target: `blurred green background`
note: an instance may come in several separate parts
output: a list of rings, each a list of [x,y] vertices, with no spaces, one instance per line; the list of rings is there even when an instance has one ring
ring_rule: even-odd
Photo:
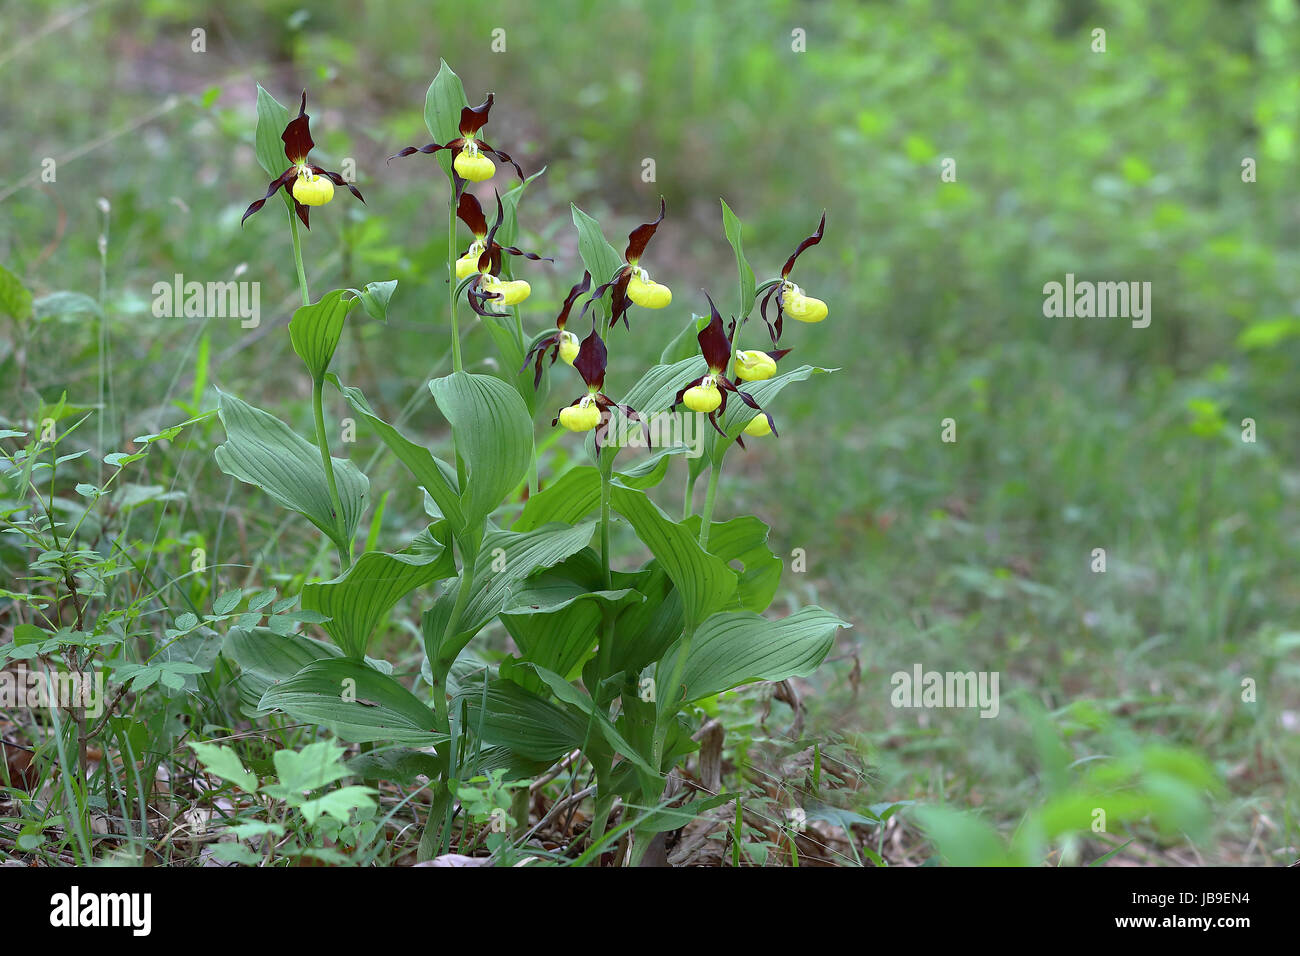
[[[772,525],[775,552],[807,551],[808,572],[784,577],[790,599],[813,599],[855,621],[810,698],[809,730],[863,756],[875,795],[976,807],[1008,831],[1043,798],[1042,759],[1028,716],[1041,707],[1078,760],[1105,747],[1073,710],[1085,700],[1138,737],[1187,745],[1205,753],[1226,782],[1200,860],[1276,864],[1295,858],[1300,738],[1296,453],[1300,435],[1293,375],[1300,356],[1296,181],[1300,99],[1300,6],[1293,2],[904,2],[416,3],[223,3],[197,14],[187,2],[0,4],[0,259],[35,291],[100,292],[101,196],[110,200],[103,282],[110,313],[106,447],[183,418],[183,406],[213,407],[212,385],[235,392],[310,430],[309,391],[283,329],[297,296],[289,236],[277,202],[240,227],[240,215],[267,183],[252,154],[256,82],[288,104],[307,86],[317,161],[332,169],[353,158],[368,206],[345,195],[315,214],[304,244],[312,291],[399,278],[388,325],[354,322],[338,372],[388,414],[403,407],[447,351],[445,185],[425,155],[384,163],[399,147],[427,143],[422,103],[441,56],[462,76],[471,103],[496,92],[489,139],[541,176],[521,205],[521,244],[557,260],[515,267],[535,288],[523,312],[529,333],[545,328],[580,270],[568,202],[598,217],[615,246],[666,197],[669,210],[646,261],[676,295],[668,313],[634,312],[633,330],[612,340],[614,392],[627,388],[710,293],[730,298],[735,280],[717,197],[744,219],[746,250],[761,278],[772,274],[827,209],[826,241],[800,258],[796,280],[831,305],[827,322],[787,330],[794,360],[841,369],[782,394],[776,413],[783,437],[730,457],[721,518],[752,510]],[[315,538],[214,467],[215,425],[152,476],[183,494],[156,546],[182,554],[199,539],[265,579],[292,572]],[[96,324],[67,315],[0,331],[0,390],[7,419],[32,415],[38,397],[95,404],[101,356]],[[893,709],[888,675],[917,663],[933,670],[1000,670],[1003,715]],[[264,326],[244,331],[235,320],[155,319],[150,288],[180,272],[190,281],[259,280]],[[1042,285],[1065,277],[1151,282],[1153,321],[1044,318]],[[396,495],[384,531],[397,539],[417,524],[421,502]],[[1128,848],[1136,861],[1197,859],[1154,836]],[[480,368],[496,353],[479,331],[467,340],[467,361]],[[423,406],[409,419],[416,434],[437,435],[437,413]],[[942,419],[955,418],[958,441],[940,442]],[[1107,549],[1107,572],[1091,571],[1093,548]],[[56,159],[57,181],[40,181],[43,159]],[[1258,700],[1242,702],[1242,679],[1256,681]],[[1257,442],[1242,441],[1242,419],[1256,421]],[[941,181],[943,159],[956,160],[956,182]],[[554,407],[574,384],[556,376]],[[655,160],[656,182],[642,182],[644,159]],[[1095,28],[1106,30],[1106,52],[1093,52]]]

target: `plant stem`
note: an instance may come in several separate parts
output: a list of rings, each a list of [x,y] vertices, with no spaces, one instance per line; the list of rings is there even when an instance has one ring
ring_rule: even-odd
[[[309,305],[310,301],[302,254],[300,237],[297,218],[293,207],[290,207],[288,212],[291,229],[296,268],[303,305]]]
[[[351,542],[348,536],[342,512],[341,500],[338,491],[324,421],[322,388],[323,380],[316,377],[313,381],[313,390],[312,397],[316,428],[316,436],[327,481],[336,527],[341,538],[337,544],[341,568],[345,571],[351,567]],[[347,544],[342,543],[346,539]]]
[[[610,478],[602,473],[601,498],[601,512],[600,525],[603,584],[606,590],[612,590],[612,580],[610,534],[610,507],[611,489]],[[611,608],[602,605],[602,625],[598,651],[598,672],[600,680],[608,676],[611,669],[614,632],[614,618]],[[599,693],[598,688],[592,688],[594,692]]]
[[[712,521],[718,484],[721,472],[721,462],[710,467],[710,474],[703,511],[701,513],[701,526],[699,540],[701,548],[707,548],[710,529]]]

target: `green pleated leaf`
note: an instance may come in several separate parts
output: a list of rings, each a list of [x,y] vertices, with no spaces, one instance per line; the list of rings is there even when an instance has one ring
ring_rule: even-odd
[[[574,524],[600,508],[600,472],[595,466],[578,466],[567,471],[536,494],[530,495],[522,512],[511,527],[516,531],[528,531],[550,522]],[[614,477],[628,488],[644,489],[658,485],[666,475],[673,456],[689,452],[688,447],[676,445],[667,448],[657,449],[624,470],[615,473]]]
[[[514,531],[529,531],[548,523],[575,524],[596,510],[600,503],[600,474],[594,466],[578,466],[564,473],[557,479],[535,494],[530,495],[522,512],[512,525]]]
[[[668,365],[657,365],[648,370],[621,401],[631,406],[644,416],[659,412],[667,411],[674,401],[677,392],[693,380],[706,374],[708,370],[706,361],[698,352],[698,346],[693,356]]]
[[[736,598],[737,574],[722,560],[701,548],[696,537],[688,526],[672,521],[643,492],[615,484],[612,490],[612,504],[614,509],[631,523],[640,539],[651,551],[680,594],[686,623],[689,628],[700,624],[711,614],[728,606]]]
[[[440,144],[446,144],[459,137],[459,122],[461,110],[469,104],[461,81],[444,60],[440,60],[440,69],[427,91],[424,115],[427,128],[435,141]],[[450,178],[453,158],[452,151],[439,151],[435,155],[445,174]]]
[[[573,679],[578,669],[597,642],[604,607],[617,614],[629,605],[642,603],[646,597],[630,589],[614,591],[589,591],[578,583],[544,574],[528,581],[526,587],[513,595],[514,604],[500,613],[501,621],[513,638],[523,660],[555,672],[566,679]],[[529,689],[540,690],[540,685]]]
[[[348,571],[331,581],[304,585],[301,599],[303,609],[322,613],[331,618],[321,626],[349,657],[362,659],[375,629],[395,604],[407,594],[434,581],[455,576],[456,566],[450,549],[437,542],[437,546],[420,552],[391,554],[373,551],[362,554]]]
[[[767,609],[774,597],[779,584],[783,567],[781,560],[772,552],[767,543],[769,527],[755,516],[747,515],[724,522],[711,523],[707,549],[728,564],[738,561],[745,570],[739,575],[736,605],[738,609],[761,612]],[[685,522],[697,535],[701,519],[697,514]]]
[[[450,648],[459,649],[511,602],[511,593],[539,569],[553,566],[586,547],[595,529],[595,521],[573,527],[554,524],[527,532],[493,530],[486,534],[480,547],[474,576],[469,585],[471,591],[456,630],[450,637]],[[440,650],[447,650],[441,644],[459,586],[459,582],[444,592],[424,615],[422,623],[428,657],[437,659]]]
[[[739,279],[739,304],[735,314],[739,317],[747,316],[753,304],[756,285],[755,274],[744,254],[742,239],[742,226],[740,221],[734,214],[724,199],[721,203],[725,234],[735,254]]]
[[[219,390],[219,415],[227,433],[227,441],[215,449],[214,455],[219,466],[224,472],[246,483],[258,486],[280,504],[307,517],[341,548],[348,548],[364,509],[369,480],[348,460],[333,458],[337,488],[343,510],[341,531],[333,517],[331,499],[318,448],[295,433],[288,425],[271,415]]]
[[[257,88],[257,120],[254,137],[256,158],[270,180],[277,178],[288,169],[291,164],[285,153],[282,133],[292,118],[289,111],[259,84]],[[286,191],[281,189],[276,192],[288,209],[293,203]]]
[[[632,589],[646,596],[645,602],[625,606],[616,623],[616,638],[611,664],[611,672],[625,671],[630,674],[639,674],[650,664],[660,659],[667,650],[682,634],[684,621],[681,598],[666,573],[653,561],[648,567],[636,572],[626,573],[614,572],[614,587]]]
[[[517,215],[518,205],[526,188],[547,170],[543,167],[509,190],[501,196],[504,217],[496,235],[495,241],[499,244],[506,247],[515,245],[519,234]],[[536,251],[530,249],[526,251]]]
[[[698,628],[692,641],[681,680],[686,692],[681,704],[703,699],[742,684],[761,680],[776,681],[812,673],[830,652],[836,629],[852,626],[819,607],[806,607],[781,620],[768,620],[750,612],[726,612],[713,615]],[[682,646],[680,642],[659,663],[656,678],[660,685],[659,699],[665,703],[682,692],[671,692],[662,685],[673,672],[677,656]]]
[[[419,483],[429,494],[458,535],[465,527],[465,520],[461,510],[455,468],[435,457],[428,449],[409,440],[396,428],[377,416],[370,407],[363,393],[355,387],[343,386],[332,373],[326,378],[341,391],[355,410],[371,424],[381,439],[408,469]]]
[[[647,774],[658,776],[657,770],[617,729],[605,710],[597,705],[591,698],[557,674],[537,665],[526,663],[519,665],[534,672],[548,687],[558,700],[581,711],[590,718],[615,753],[630,761]]]
[[[488,681],[485,702],[482,682],[466,684],[458,701],[464,700],[467,711],[466,726],[474,728],[486,743],[500,747],[527,759],[553,763],[583,744],[588,728],[588,719],[583,715],[530,692],[512,681],[498,680]]]
[[[341,738],[355,742],[381,741],[412,746],[426,746],[446,741],[446,735],[434,732],[435,714],[398,681],[354,659],[332,658],[311,663],[292,677],[268,688],[259,704],[264,709],[278,709],[299,720],[326,725]]]
[[[710,318],[693,313],[682,328],[663,350],[660,359],[661,365],[671,365],[698,356],[700,349],[697,336],[699,331],[708,324]]]
[[[339,656],[338,648],[301,634],[278,634],[264,627],[234,627],[226,634],[221,651],[240,665],[241,672],[238,682],[241,708],[246,715],[252,718],[261,717],[272,711],[259,708],[260,698],[271,685],[294,676],[304,667],[316,660]]]
[[[467,523],[472,526],[483,520],[517,488],[526,475],[532,458],[533,436],[532,420],[525,404],[517,392],[499,378],[460,371],[428,383],[438,406],[451,425],[456,439],[456,447],[467,468],[466,490],[459,504]]]
[[[593,288],[609,281],[613,275],[623,264],[622,256],[606,239],[598,222],[575,205],[571,204],[573,221],[579,235],[579,252],[586,268],[593,278]]]
[[[363,290],[348,289],[355,297],[369,317],[381,321],[386,321],[388,306],[398,284],[398,280],[386,280],[388,281],[367,283]]]
[[[314,380],[323,381],[342,333],[346,316],[358,299],[347,294],[352,290],[335,290],[328,293],[318,302],[300,307],[294,312],[289,324],[290,337],[295,352],[302,358]]]

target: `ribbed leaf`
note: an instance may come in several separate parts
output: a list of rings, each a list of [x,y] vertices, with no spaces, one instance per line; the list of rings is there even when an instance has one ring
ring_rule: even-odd
[[[616,622],[617,639],[614,644],[611,671],[638,674],[651,663],[659,659],[682,633],[684,622],[681,599],[668,577],[655,561],[647,567],[634,573],[614,573],[614,587],[633,589],[646,596],[645,602],[626,607]]]
[[[658,776],[657,772],[647,759],[634,748],[615,726],[604,709],[598,706],[591,698],[557,674],[545,668],[530,664],[520,665],[532,670],[561,702],[582,711],[592,720],[607,742],[617,754],[630,761],[647,774]]]
[[[492,530],[485,536],[480,549],[474,576],[469,585],[471,591],[455,632],[450,637],[450,649],[459,649],[508,604],[512,592],[538,569],[553,566],[586,547],[594,532],[595,522],[590,522],[573,527],[554,524],[527,532]],[[445,590],[424,615],[422,622],[427,654],[432,660],[442,656],[442,641],[460,583]]]
[[[257,123],[255,133],[255,150],[257,160],[269,177],[277,178],[291,165],[285,153],[282,135],[291,118],[289,111],[258,84],[257,89]]]
[[[446,735],[434,732],[435,718],[434,713],[398,681],[350,658],[332,658],[311,663],[292,677],[269,688],[260,701],[260,707],[278,709],[300,720],[326,725],[341,738],[356,742],[381,741],[414,746],[426,746],[447,740]]]
[[[657,365],[648,370],[621,401],[636,409],[644,416],[659,412],[667,411],[674,401],[677,392],[693,380],[706,374],[708,370],[707,364],[697,349],[695,355],[669,365]]]
[[[623,264],[622,256],[606,239],[598,222],[575,205],[571,204],[573,221],[579,233],[579,252],[586,268],[593,278],[593,287],[606,283]]]
[[[513,595],[513,604],[501,613],[501,620],[519,648],[520,659],[539,665],[570,680],[596,642],[605,606],[617,614],[626,607],[644,602],[645,596],[628,589],[613,591],[589,591],[577,583],[544,574],[529,580],[528,586]]]
[[[349,657],[362,659],[375,628],[396,603],[407,594],[434,581],[454,576],[457,570],[450,549],[439,544],[422,552],[390,554],[374,551],[362,554],[348,571],[329,582],[304,584],[301,597],[303,610],[315,610],[331,618],[321,626]]]
[[[465,523],[456,486],[456,476],[454,468],[436,457],[424,447],[409,440],[397,429],[376,415],[359,389],[341,385],[336,376],[330,374],[327,379],[340,389],[354,409],[372,425],[381,439],[407,468],[432,498],[457,534],[464,529]]]
[[[612,506],[631,523],[642,542],[649,548],[680,593],[687,627],[693,627],[704,621],[709,615],[730,605],[736,596],[737,574],[722,560],[702,549],[688,526],[671,521],[643,492],[615,484],[612,490]]]
[[[455,435],[457,451],[465,462],[468,475],[460,506],[467,524],[472,526],[483,520],[515,490],[526,475],[532,456],[532,420],[523,401],[517,392],[498,378],[460,371],[428,383],[438,406],[451,425]]]
[[[294,312],[289,324],[291,342],[296,353],[302,358],[314,380],[322,381],[341,337],[346,316],[358,299],[350,294],[351,290],[335,290],[328,293],[318,302],[300,307]]]
[[[342,548],[348,547],[364,510],[369,481],[349,460],[333,458],[337,488],[343,511],[343,531],[339,529],[333,517],[331,500],[318,449],[272,415],[219,391],[219,414],[227,434],[227,441],[215,449],[214,455],[220,468],[237,479],[259,487],[284,507],[303,514]]]
[[[740,294],[738,309],[735,314],[738,317],[747,316],[753,303],[756,284],[754,272],[744,254],[743,248],[741,223],[724,200],[721,201],[725,235],[734,251],[738,270]]]
[[[513,753],[528,759],[552,763],[582,745],[587,735],[588,718],[529,691],[510,680],[493,680],[487,684],[485,710],[483,686],[481,682],[466,684],[459,699],[464,701],[467,709],[466,726],[480,731],[485,743],[506,748]]]
[[[369,282],[362,290],[352,289],[346,290],[353,294],[361,305],[368,316],[379,321],[386,321],[388,306],[398,284],[398,280],[389,280],[381,282]]]
[[[549,522],[573,524],[595,511],[600,505],[600,473],[595,466],[579,466],[571,469],[539,492],[529,497],[522,512],[512,526],[512,530],[521,531],[531,530]],[[667,448],[655,450],[623,471],[615,473],[615,477],[626,487],[644,489],[658,485],[666,475],[672,456],[690,451],[685,446],[675,445]]]
[[[812,673],[831,650],[836,629],[851,626],[818,606],[804,608],[781,620],[769,620],[749,612],[726,612],[713,615],[698,628],[690,647],[681,681],[685,689],[683,703],[703,699],[742,684],[760,680],[777,681]],[[682,644],[678,643],[656,668],[659,682],[669,679]],[[665,703],[677,695],[664,691],[659,696]]]
[[[774,597],[779,584],[783,567],[782,562],[768,547],[767,540],[770,528],[757,517],[746,515],[724,522],[712,522],[708,542],[708,551],[730,565],[738,560],[745,568],[739,577],[736,608],[757,612],[765,611]],[[697,514],[685,522],[697,535],[701,519]]]
[[[313,661],[338,656],[340,652],[335,647],[301,634],[278,634],[264,627],[244,628],[235,626],[226,634],[222,649],[223,653],[237,662],[241,669],[238,685],[241,707],[247,716],[257,718],[271,712],[260,710],[259,703],[261,697],[272,684],[290,678]]]
[[[451,69],[444,60],[440,60],[440,69],[427,91],[424,115],[427,128],[437,143],[445,144],[459,137],[459,120],[461,111],[468,103],[461,80]],[[451,151],[440,151],[435,154],[446,175],[451,176],[451,165],[454,158]]]

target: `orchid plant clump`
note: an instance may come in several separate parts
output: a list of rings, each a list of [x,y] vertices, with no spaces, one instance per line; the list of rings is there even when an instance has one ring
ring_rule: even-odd
[[[226,440],[215,452],[218,466],[316,524],[337,551],[338,575],[302,587],[302,616],[330,640],[250,626],[231,628],[223,648],[238,665],[245,710],[324,725],[343,740],[402,748],[423,765],[434,793],[421,847],[427,857],[450,847],[464,782],[493,774],[512,781],[531,779],[577,751],[594,774],[593,810],[583,862],[618,843],[623,862],[636,862],[656,834],[732,797],[727,793],[665,796],[669,776],[694,749],[694,705],[742,684],[809,674],[824,660],[843,621],[815,606],[778,619],[763,617],[778,589],[783,564],[767,545],[768,527],[752,514],[714,521],[724,456],[745,437],[777,440],[772,406],[785,386],[825,371],[806,364],[778,374],[783,318],[820,322],[828,308],[788,280],[797,255],[821,240],[825,219],[798,247],[778,276],[759,284],[742,248],[740,222],[723,202],[724,227],[738,270],[736,311],[726,320],[709,296],[707,316],[691,316],[653,365],[631,387],[606,380],[609,344],[633,345],[633,310],[662,311],[674,301],[670,288],[652,278],[642,261],[667,209],[631,231],[621,256],[592,217],[572,207],[584,272],[538,334],[527,336],[520,305],[531,300],[531,285],[513,273],[512,260],[553,261],[517,247],[519,205],[529,183],[517,161],[484,140],[494,96],[470,108],[459,77],[444,63],[428,91],[424,118],[435,141],[393,156],[434,155],[445,176],[448,213],[447,312],[426,304],[433,342],[450,332],[451,371],[423,385],[451,429],[451,446],[443,458],[375,411],[361,391],[329,372],[347,317],[358,303],[370,317],[384,320],[397,282],[379,282],[310,299],[296,222],[308,223],[307,206],[328,204],[341,178],[310,163],[305,94],[296,118],[260,89],[256,138],[259,160],[276,179],[249,216],[280,191],[285,201],[303,302],[289,323],[290,338],[313,383],[314,442],[273,415],[227,394],[219,395]],[[359,523],[372,498],[369,480],[353,462],[331,456],[321,391],[329,384],[426,493],[431,522],[400,550],[377,550],[373,528],[358,554]],[[366,653],[394,605],[409,594],[422,603],[423,681],[414,691]],[[459,307],[464,299],[499,351],[500,376],[465,371]],[[540,476],[540,430],[583,436],[590,462]],[[653,443],[648,422],[675,412],[709,420],[701,455],[677,443]],[[684,460],[685,514],[673,518],[649,495]],[[568,365],[585,387],[568,406],[542,408],[544,375],[569,376]],[[520,182],[492,196],[493,224],[468,186],[497,178],[493,157],[513,168]],[[612,552],[615,522],[631,530],[651,558],[635,567]],[[737,349],[749,316],[759,302],[772,349]],[[494,622],[510,636],[514,652],[491,654],[470,645]],[[641,433],[649,452],[636,460],[619,462],[621,424]],[[709,471],[702,513],[694,514],[694,486]],[[521,851],[525,834],[512,843],[493,842],[498,855]],[[281,172],[277,136],[292,166]],[[458,222],[472,234],[467,247],[458,240]]]

